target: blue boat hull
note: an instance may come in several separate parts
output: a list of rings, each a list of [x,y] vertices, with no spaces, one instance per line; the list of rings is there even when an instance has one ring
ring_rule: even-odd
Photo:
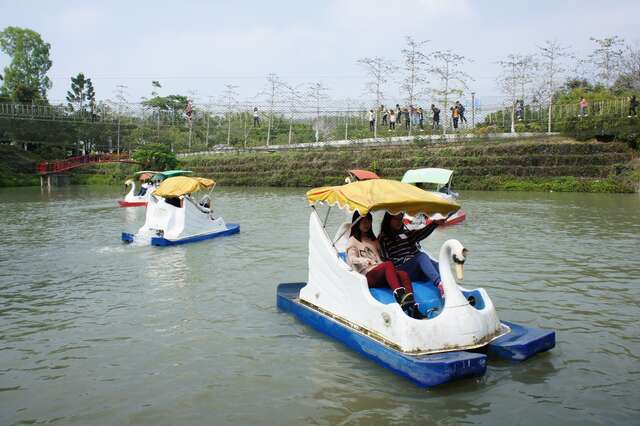
[[[297,301],[300,289],[307,283],[286,283],[278,285],[277,294],[277,305],[280,310],[289,312],[305,323],[339,341],[353,350],[402,376],[406,377],[422,387],[431,387],[445,383],[458,378],[473,376],[482,376],[486,370],[486,355],[462,351],[428,355],[411,356],[392,349],[369,337],[357,332],[349,327],[337,322],[317,311]]]
[[[487,364],[487,355],[477,352],[459,351],[436,354],[412,356],[397,351],[336,321],[300,302],[298,298],[300,290],[307,283],[282,283],[277,287],[277,306],[279,310],[291,313],[300,320],[327,335],[334,338],[353,350],[402,376],[406,377],[422,387],[433,387],[460,378],[472,376],[480,376],[485,373]],[[489,354],[513,361],[522,361],[540,352],[547,351],[555,346],[555,332],[523,326],[503,320],[503,323],[511,328],[511,332],[491,342],[486,348]]]
[[[156,246],[167,246],[178,245],[201,241],[218,237],[239,233],[240,229],[239,224],[227,224],[227,228],[226,230],[184,238],[175,240],[171,240],[161,237],[151,237],[151,245]],[[122,233],[121,238],[123,242],[130,243],[134,241],[134,235],[129,233]]]
[[[550,350],[555,346],[555,332],[551,330],[544,330],[531,327],[527,327],[503,320],[502,323],[510,327],[511,332],[491,342],[488,346],[488,353],[512,361],[522,361],[527,359],[538,353]]]

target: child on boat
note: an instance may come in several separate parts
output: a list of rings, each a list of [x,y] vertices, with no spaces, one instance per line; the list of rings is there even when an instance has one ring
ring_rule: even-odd
[[[412,281],[422,281],[426,279],[433,282],[443,294],[438,262],[434,261],[425,253],[419,250],[419,242],[427,237],[440,225],[444,223],[447,219],[432,221],[422,228],[415,230],[408,230],[404,228],[403,219],[403,214],[392,215],[386,212],[382,222],[379,241],[384,258],[390,260],[399,272],[406,272]]]
[[[365,275],[369,288],[380,287],[388,287],[392,289],[395,299],[406,313],[414,318],[419,319],[423,318],[415,302],[411,281],[407,273],[396,269],[391,261],[383,261],[380,252],[380,244],[372,230],[372,217],[370,213],[362,217],[357,211],[353,213],[350,237],[346,252],[349,265],[361,274]]]

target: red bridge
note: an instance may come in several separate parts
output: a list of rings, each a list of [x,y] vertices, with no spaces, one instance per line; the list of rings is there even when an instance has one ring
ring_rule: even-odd
[[[113,153],[103,153],[99,154],[91,154],[82,156],[70,157],[62,160],[44,161],[37,164],[37,173],[43,176],[53,174],[59,173],[80,167],[103,163],[112,163],[116,162],[123,163],[138,163],[131,159],[130,153],[121,153],[117,154]]]

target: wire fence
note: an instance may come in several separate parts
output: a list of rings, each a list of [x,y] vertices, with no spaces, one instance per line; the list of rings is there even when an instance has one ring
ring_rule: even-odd
[[[264,104],[210,104],[194,105],[191,114],[187,114],[182,106],[171,109],[151,108],[142,103],[125,103],[105,102],[73,111],[68,106],[6,103],[0,103],[0,119],[36,121],[58,123],[78,123],[85,127],[102,125],[107,138],[93,144],[89,149],[103,151],[119,151],[147,143],[167,143],[177,152],[199,151],[227,147],[239,149],[270,145],[298,144],[302,143],[437,134],[457,132],[469,132],[483,128],[492,128],[496,131],[510,131],[512,124],[518,131],[547,132],[551,111],[551,131],[556,131],[567,121],[576,117],[598,116],[617,117],[626,116],[629,112],[629,98],[618,98],[592,103],[582,111],[577,103],[540,104],[518,105],[493,104],[489,105],[463,100],[467,106],[463,114],[455,120],[447,105],[447,110],[442,106],[438,121],[430,108],[393,107],[393,111],[379,108],[368,110],[363,107],[352,108],[344,103],[317,105],[313,107],[282,103]]]

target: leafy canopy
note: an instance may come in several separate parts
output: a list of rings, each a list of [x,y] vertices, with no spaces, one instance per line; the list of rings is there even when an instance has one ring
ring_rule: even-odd
[[[165,170],[174,169],[177,164],[177,159],[175,155],[167,146],[159,144],[148,144],[141,147],[134,152],[132,158],[136,161],[142,163],[143,167],[148,169]]]
[[[0,34],[0,50],[12,58],[11,62],[4,70],[4,82],[1,90],[3,94],[18,102],[30,102],[34,100],[45,100],[47,91],[52,85],[46,74],[53,64],[49,58],[50,44],[44,42],[39,34],[31,30],[17,27],[6,27]]]

